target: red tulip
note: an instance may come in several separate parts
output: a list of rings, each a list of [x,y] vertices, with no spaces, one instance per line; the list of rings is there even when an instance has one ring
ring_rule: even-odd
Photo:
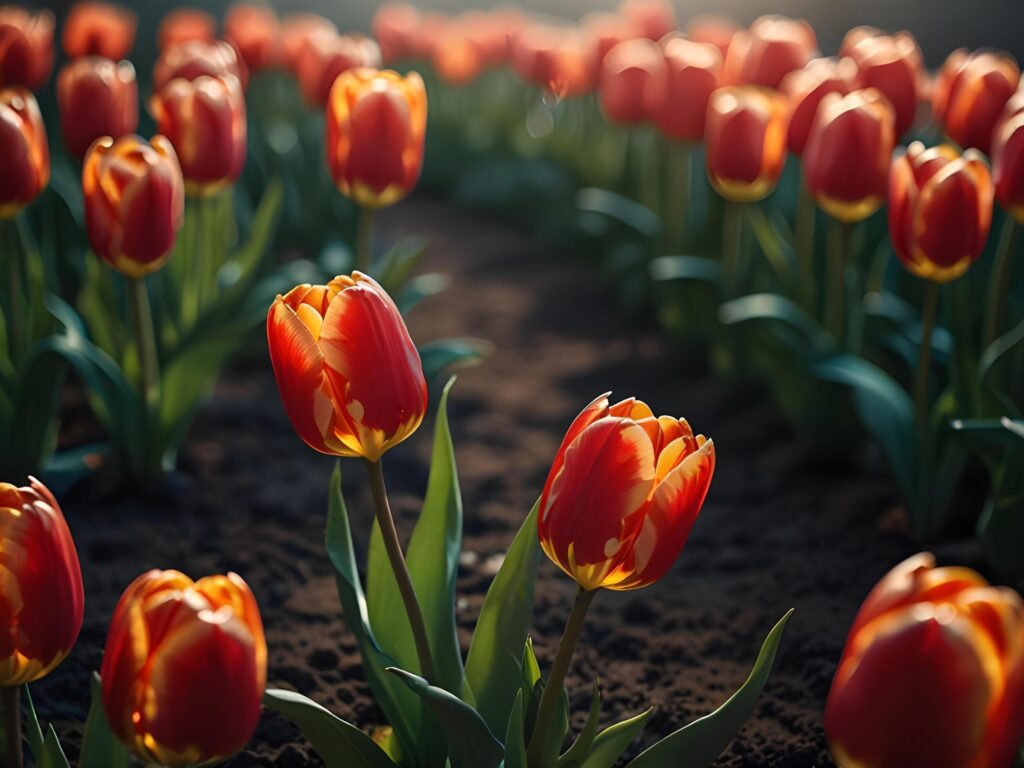
[[[80,161],[94,141],[103,136],[116,138],[134,133],[138,126],[138,90],[134,67],[127,60],[119,63],[97,56],[84,56],[73,60],[62,68],[58,75],[57,94],[64,140],[68,151]]]
[[[1004,115],[993,132],[992,153],[995,194],[1003,208],[1019,222],[1024,224],[1024,90],[1008,102]]]
[[[18,85],[33,90],[39,88],[49,76],[53,65],[53,52],[54,16],[48,9],[32,14],[16,6],[0,6],[0,88]]]
[[[480,52],[486,67],[496,67],[508,62],[510,51],[510,41],[526,23],[520,11],[512,6],[486,11],[468,11],[459,15],[458,22],[463,28],[466,34]]]
[[[589,48],[595,80],[599,78],[603,62],[608,53],[620,43],[642,36],[641,28],[632,20],[618,13],[606,12],[594,12],[586,14],[579,22],[585,42]]]
[[[338,35],[338,29],[334,23],[318,14],[312,13],[299,13],[285,17],[281,24],[281,35],[282,53],[285,65],[292,73],[297,74],[303,53],[311,44],[313,40],[322,35],[331,39]]]
[[[981,51],[970,53],[962,48],[949,55],[937,79],[932,98],[934,115],[948,136],[962,147],[974,147],[986,153],[990,151],[993,130],[1007,103],[1016,90],[1020,81],[1020,70],[1012,57],[1004,53]]]
[[[803,67],[809,60],[817,55],[817,40],[814,31],[806,21],[777,16],[762,16],[755,21],[747,31],[740,31],[733,35],[725,58],[723,83],[730,85],[757,85],[777,89],[786,75]]]
[[[427,390],[419,355],[398,309],[385,291],[371,278],[357,271],[350,276],[338,276],[325,286],[299,285],[285,296],[278,296],[268,315],[267,328],[270,356],[283,403],[297,434],[314,450],[337,456],[360,456],[375,463],[386,451],[412,434],[423,420],[427,405]]]
[[[254,73],[277,66],[281,59],[281,31],[277,17],[269,7],[240,3],[230,6],[224,21],[224,38],[237,49],[249,72]]]
[[[442,37],[451,21],[446,14],[438,12],[424,12],[418,16],[417,22],[409,39],[409,57],[429,62],[432,58],[435,46]]]
[[[194,582],[181,572],[152,570],[135,579],[119,600],[110,625],[101,672],[103,706],[113,734],[143,761],[173,768],[217,762],[243,749],[257,726],[266,680],[267,650],[262,622],[256,600],[246,583],[236,574],[209,576]]]
[[[922,95],[923,62],[920,50],[914,37],[905,31],[890,35],[868,27],[860,27],[849,31],[842,45],[842,55],[851,57],[858,67],[857,84],[859,88],[876,88],[890,101],[895,111],[897,139],[906,133],[913,124]]]
[[[157,34],[157,43],[159,51],[164,51],[174,46],[184,43],[196,41],[209,44],[216,39],[217,22],[211,14],[195,8],[182,7],[172,10],[161,20]]]
[[[511,67],[524,82],[546,89],[551,89],[553,63],[556,53],[566,36],[572,34],[567,29],[543,24],[531,24],[517,34],[511,45]]]
[[[82,626],[84,597],[81,571],[74,543],[57,501],[46,487],[33,478],[29,478],[29,486],[20,488],[7,483],[0,483],[0,558],[4,587],[0,594],[0,686],[15,686],[27,684],[44,677],[63,661],[75,644]]]
[[[180,78],[192,81],[204,76],[219,78],[236,77],[244,89],[247,85],[248,73],[235,48],[228,43],[217,41],[210,43],[199,41],[190,41],[169,48],[162,52],[153,68],[153,89],[158,92],[173,79]]]
[[[730,17],[713,14],[695,15],[687,24],[684,31],[686,37],[696,42],[708,43],[718,48],[724,60],[733,36],[740,28]]]
[[[24,87],[16,86],[0,89],[0,163],[5,171],[0,176],[0,219],[12,217],[36,198],[49,182],[50,172],[50,161],[45,128],[35,97]]]
[[[719,87],[722,68],[722,55],[714,45],[695,42],[679,35],[671,35],[661,41],[667,68],[665,96],[655,113],[655,120],[660,130],[665,136],[680,141],[700,141],[704,136],[708,102],[712,93]]]
[[[913,142],[905,153],[896,157],[892,162],[889,185],[889,230],[896,254],[908,270],[921,277],[942,283],[960,277],[978,257],[985,246],[991,223],[994,191],[990,173],[982,155],[975,150],[967,150],[961,155],[949,144],[926,149],[921,142]]]
[[[1015,591],[990,586],[978,573],[966,568],[935,568],[933,555],[924,552],[897,565],[868,595],[854,622],[825,707],[825,730],[834,758],[840,766],[959,768],[1009,768],[1024,736],[1024,603]]]
[[[714,443],[702,435],[694,435],[687,421],[666,416],[656,417],[645,403],[631,398],[610,407],[607,395],[597,398],[572,423],[555,458],[540,501],[539,534],[542,547],[550,559],[584,589],[630,590],[650,585],[665,575],[680,555],[708,491],[715,466]]]
[[[605,57],[602,68],[599,93],[602,109],[608,120],[629,125],[641,123],[652,119],[665,103],[668,69],[661,47],[656,43],[644,37],[619,43]]]
[[[676,17],[675,10],[670,0],[622,0],[619,6],[618,11],[642,35],[653,41],[659,40],[676,30]]]
[[[391,62],[410,57],[412,53],[412,39],[416,33],[416,29],[419,22],[419,14],[415,7],[406,3],[387,3],[379,7],[373,17],[371,25],[372,31],[381,48],[384,61]]]
[[[296,72],[305,100],[312,106],[322,108],[326,105],[334,82],[341,73],[357,68],[379,68],[382,60],[380,48],[375,41],[362,35],[341,35],[319,32],[309,37],[296,63]]]
[[[134,44],[136,31],[136,17],[134,13],[120,6],[99,2],[85,1],[73,6],[64,24],[62,40],[64,52],[70,58],[93,55],[100,56],[117,61],[127,57]]]
[[[855,89],[856,66],[851,59],[817,58],[810,61],[802,68],[789,74],[783,79],[780,89],[789,101],[788,150],[798,156],[802,155],[820,102],[828,93],[846,94]]]

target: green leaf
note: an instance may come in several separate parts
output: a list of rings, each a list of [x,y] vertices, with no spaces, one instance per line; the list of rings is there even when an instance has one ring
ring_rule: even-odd
[[[70,768],[68,761],[62,749],[55,731],[52,725],[47,725],[44,729],[39,722],[27,684],[23,689],[27,713],[26,736],[31,754],[35,761],[36,768]]]
[[[94,672],[91,679],[91,703],[84,729],[81,752],[79,760],[79,768],[126,768],[129,764],[129,753],[111,731],[103,708],[100,677]]]
[[[527,642],[533,607],[535,583],[541,552],[537,531],[538,499],[513,541],[499,570],[486,594],[470,645],[465,666],[466,687],[471,692],[478,711],[493,731],[500,732],[505,727],[516,696],[521,686],[523,649]],[[524,709],[532,690],[532,682],[524,700]]]
[[[693,722],[651,746],[628,764],[627,768],[677,768],[683,763],[689,768],[704,768],[711,765],[725,749],[752,714],[758,699],[768,679],[786,625],[793,612],[791,608],[770,632],[761,648],[751,674],[740,688],[714,712]]]
[[[404,682],[409,688],[427,701],[448,736],[448,755],[451,768],[498,768],[504,756],[504,747],[494,736],[477,711],[460,699],[444,689],[431,685],[421,677],[394,667],[387,670]]]
[[[419,238],[397,241],[390,250],[374,263],[370,272],[386,291],[392,295],[398,295],[409,280],[411,273],[419,263],[426,250],[426,242]]]
[[[60,744],[59,739],[51,722],[47,727],[44,740],[42,756],[37,761],[37,768],[70,768],[70,765]]]
[[[312,700],[295,692],[278,689],[268,689],[263,696],[263,705],[269,709],[283,715],[295,724],[314,747],[328,768],[394,768],[395,764],[372,738],[355,726],[336,716]]]
[[[25,737],[28,742],[30,752],[38,761],[43,752],[44,744],[44,735],[35,710],[29,686],[25,684],[22,688],[25,709],[27,714],[26,721],[24,728],[25,732]]]
[[[528,768],[526,746],[524,741],[525,727],[525,717],[522,691],[517,691],[515,700],[509,717],[506,734],[504,768]]]
[[[457,367],[464,367],[476,364],[493,352],[494,346],[486,340],[470,338],[452,338],[434,341],[421,345],[418,350],[421,358],[425,378],[428,382],[434,382],[445,372]]]
[[[761,293],[746,296],[723,303],[719,310],[719,320],[726,325],[736,325],[750,323],[766,324],[770,326],[773,335],[793,349],[801,351],[805,356],[827,350],[833,345],[830,337],[821,328],[798,304],[779,294]]]
[[[596,736],[599,723],[599,718],[602,700],[599,684],[595,679],[593,687],[592,698],[587,720],[582,730],[570,749],[558,759],[558,768],[579,768],[590,752]]]
[[[1024,341],[1024,320],[1015,327],[994,341],[982,354],[979,362],[978,379],[982,386],[988,388],[998,400],[1005,412],[1014,416],[1022,415],[1021,407],[1013,393],[1008,386],[1006,369],[1012,357],[1011,353]]]
[[[644,712],[601,731],[596,737],[586,759],[582,764],[581,768],[612,768],[640,733],[647,720],[654,711],[653,707]]]
[[[529,743],[532,737],[540,702],[545,688],[545,682],[542,678],[539,664],[533,648],[532,639],[528,637],[524,647],[521,664],[521,692],[526,703],[524,722],[525,726],[524,733]],[[568,732],[569,724],[569,709],[567,692],[563,686],[552,722],[546,734],[547,741],[542,750],[541,760],[543,765],[555,765]]]
[[[658,256],[650,262],[649,271],[652,280],[660,282],[677,280],[686,281],[696,281],[716,285],[721,283],[721,265],[720,261],[703,257],[683,255]]]
[[[627,197],[608,190],[591,187],[579,190],[576,199],[577,208],[584,212],[601,214],[618,222],[648,240],[657,240],[661,235],[661,223],[657,215],[643,205]]]

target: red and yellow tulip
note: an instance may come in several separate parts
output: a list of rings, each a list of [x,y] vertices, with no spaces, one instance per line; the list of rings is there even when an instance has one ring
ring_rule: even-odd
[[[64,142],[69,152],[80,161],[94,141],[106,135],[115,138],[134,133],[138,127],[138,89],[134,67],[127,61],[117,62],[98,56],[84,56],[73,60],[62,68],[57,78],[57,94]]]
[[[12,86],[23,86],[31,91],[39,88],[50,75],[53,65],[53,40],[55,21],[53,14],[47,9],[32,14],[16,6],[0,6],[0,88]]]
[[[671,35],[661,41],[667,67],[665,95],[661,103],[655,111],[655,121],[662,134],[677,141],[698,142],[704,137],[708,102],[712,94],[719,86],[722,69],[722,56],[718,49],[711,44],[694,42],[680,35]]]
[[[378,68],[382,61],[380,48],[374,40],[359,34],[343,35],[320,32],[310,36],[297,58],[295,72],[305,99],[311,106],[322,108],[326,105],[334,82],[344,72],[358,68]]]
[[[248,71],[234,47],[223,41],[206,42],[195,40],[173,46],[163,51],[154,66],[153,73],[153,89],[157,92],[175,78],[194,80],[204,76],[221,78],[234,77],[239,80],[244,89],[248,79]]]
[[[924,66],[921,52],[914,37],[909,32],[900,32],[891,35],[870,27],[858,27],[846,34],[841,49],[841,55],[851,57],[857,65],[857,87],[862,88],[876,88],[889,100],[894,110],[897,139],[907,132],[913,124],[922,95],[922,84],[924,80]]]
[[[646,38],[636,38],[618,44],[608,52],[603,61],[599,84],[599,93],[602,110],[609,121],[626,125],[636,125],[653,119],[665,103],[668,69],[664,54],[658,43]]]
[[[729,85],[753,85],[777,89],[787,74],[801,68],[812,58],[818,55],[818,45],[814,30],[806,21],[790,19],[782,16],[761,16],[748,29],[737,32],[731,37],[729,47],[725,57],[723,83]]]
[[[1008,102],[1003,116],[997,124],[992,136],[992,151],[993,173],[996,196],[1003,208],[1019,222],[1024,224],[1024,90]]]
[[[972,147],[989,154],[993,130],[1002,113],[1007,102],[1017,89],[1020,79],[1020,68],[1009,54],[989,51],[969,52],[961,48],[949,55],[936,80],[932,96],[932,105],[935,118],[949,137],[963,148]]]
[[[21,85],[0,89],[0,156],[4,170],[0,177],[0,218],[12,217],[36,198],[49,182],[50,172],[50,160],[45,128],[36,99],[29,90]]]
[[[64,52],[70,58],[94,55],[118,61],[128,56],[134,44],[136,32],[136,17],[133,12],[120,6],[101,2],[85,1],[73,6],[64,23],[62,41]]]
[[[788,98],[789,106],[788,137],[788,150],[799,157],[803,154],[821,100],[829,93],[844,95],[855,89],[856,66],[850,58],[817,58],[811,60],[802,68],[788,74],[781,83],[780,90]]]

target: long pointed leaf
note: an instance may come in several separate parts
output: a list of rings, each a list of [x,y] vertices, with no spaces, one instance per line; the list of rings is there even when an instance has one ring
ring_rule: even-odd
[[[506,732],[504,768],[527,768],[527,759],[526,746],[524,741],[525,727],[525,719],[523,695],[520,690],[516,696],[509,719]]]
[[[129,752],[111,732],[102,703],[100,676],[94,672],[91,681],[91,702],[85,725],[79,762],[79,768],[126,768],[129,764]]]
[[[607,728],[597,735],[587,757],[582,764],[581,768],[612,768],[640,733],[654,709],[650,708],[644,712]]]

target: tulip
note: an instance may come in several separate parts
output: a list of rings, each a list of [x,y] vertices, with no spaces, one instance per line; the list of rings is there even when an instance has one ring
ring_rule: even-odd
[[[978,257],[985,246],[991,224],[994,190],[989,170],[981,154],[974,150],[967,150],[961,155],[949,144],[926,149],[922,143],[914,142],[907,150],[892,161],[889,183],[889,229],[895,251],[905,267],[915,275],[939,283],[947,282],[961,276]]]
[[[136,132],[138,125],[138,90],[134,67],[127,60],[119,63],[97,56],[82,56],[65,65],[58,75],[57,94],[65,146],[74,157],[81,160],[94,141],[103,136],[116,138]]]
[[[31,90],[39,88],[49,76],[53,65],[53,50],[54,16],[48,9],[32,14],[14,6],[0,6],[0,89],[17,84]]]
[[[653,41],[659,40],[674,31],[676,27],[676,16],[674,8],[670,0],[624,0],[620,3],[618,11],[643,36]]]
[[[550,90],[553,78],[552,63],[565,36],[572,34],[565,29],[551,25],[539,24],[532,24],[519,32],[511,45],[511,67],[524,82]]]
[[[312,106],[323,108],[327,103],[333,84],[341,73],[357,68],[366,67],[376,69],[382,64],[381,49],[375,41],[363,35],[341,35],[319,32],[309,37],[296,63],[296,73],[305,99]]]
[[[203,76],[193,80],[173,79],[151,98],[151,110],[156,120],[158,132],[167,138],[175,148],[187,192],[191,196],[210,196],[233,184],[241,174],[246,158],[247,134],[245,101],[239,81],[235,77],[219,78]]]
[[[235,47],[248,70],[253,73],[278,66],[281,55],[280,25],[273,11],[266,7],[241,3],[231,6],[224,19],[224,39]]]
[[[1008,102],[1004,114],[996,126],[992,139],[993,176],[995,185],[995,195],[1004,209],[1019,223],[1024,223],[1024,98],[1014,98]],[[1024,97],[1024,91],[1019,93]]]
[[[876,88],[891,102],[895,113],[897,138],[906,133],[914,123],[919,102],[922,95],[923,69],[922,55],[914,37],[906,31],[890,35],[868,27],[859,27],[849,32],[842,44],[841,55],[852,57],[858,68],[857,83],[858,88]]]
[[[982,51],[970,53],[962,49],[953,52],[947,59],[936,81],[932,99],[935,118],[949,137],[962,147],[974,147],[987,154],[990,150],[993,130],[1007,103],[1016,90],[1020,80],[1020,70],[1012,57],[1004,53]]]
[[[694,16],[687,24],[684,30],[685,37],[696,42],[707,43],[715,46],[720,52],[724,60],[733,37],[739,29],[735,22],[728,17],[714,14],[707,14]]]
[[[81,571],[74,543],[57,501],[47,488],[34,478],[29,478],[29,486],[20,487],[0,482],[0,563],[4,576],[4,588],[0,597],[0,686],[19,686],[42,678],[60,664],[74,646],[82,626],[84,597]]]
[[[427,110],[426,93],[422,79],[415,73],[402,76],[392,71],[379,71],[360,68],[343,73],[335,82],[331,90],[327,106],[326,148],[328,168],[338,188],[362,207],[373,208],[390,205],[405,197],[415,185],[422,167]]]
[[[169,140],[158,134],[149,143],[137,136],[125,136],[116,140],[106,137],[95,142],[86,155],[82,173],[85,213],[88,237],[94,252],[113,268],[132,278],[140,278],[160,268],[170,254],[184,215],[184,182],[174,149]]]
[[[837,93],[829,93],[821,100],[807,143],[803,167],[808,188],[820,207],[833,217],[844,222],[861,221],[877,211],[885,202],[891,158],[895,143],[894,115],[891,105],[877,89],[856,90],[844,96]]]
[[[589,47],[592,64],[595,73],[595,79],[599,78],[603,62],[608,53],[621,42],[642,36],[640,28],[634,21],[618,13],[604,12],[593,12],[586,15],[579,21],[585,39]]]
[[[391,62],[410,57],[412,52],[412,41],[419,23],[419,14],[415,7],[406,3],[387,3],[379,7],[373,17],[371,24],[373,35],[380,45],[384,61]]]
[[[665,96],[655,113],[655,121],[663,134],[678,141],[700,141],[704,136],[708,102],[713,92],[718,88],[722,67],[722,56],[715,46],[705,43],[698,43],[676,35],[670,35],[661,42],[667,67],[667,75]]]
[[[197,40],[183,43],[169,48],[162,52],[153,68],[153,88],[155,92],[163,89],[172,79],[181,78],[195,80],[204,76],[219,78],[236,77],[244,89],[247,85],[248,73],[235,48],[228,43],[217,41],[208,43]]]
[[[576,97],[592,92],[595,86],[597,74],[593,65],[593,53],[582,36],[577,34],[566,37],[560,45],[551,51],[551,57],[547,66],[549,77],[548,87],[551,93],[560,98]]]
[[[213,43],[216,38],[217,23],[212,15],[199,9],[183,7],[172,10],[164,16],[160,23],[157,34],[157,46],[160,51],[165,51],[174,46],[189,42]]]
[[[300,60],[304,51],[316,37],[323,35],[329,38],[337,37],[338,29],[334,23],[318,14],[312,13],[298,13],[285,17],[281,24],[281,37],[282,53],[285,65],[291,72],[297,74]]]
[[[888,573],[869,594],[855,619],[826,703],[825,730],[832,753],[839,766],[870,766],[874,768],[905,768],[912,765],[933,768],[1006,768],[1012,764],[1024,734],[1024,603],[1015,591],[991,586],[971,569],[956,567],[936,568],[933,555],[924,552],[905,561]]]
[[[600,79],[600,102],[606,118],[611,121],[628,125],[635,125],[653,118],[665,103],[668,69],[661,47],[656,43],[643,37],[623,42],[611,49],[604,59]]]
[[[178,571],[151,570],[137,578],[120,597],[110,625],[101,668],[102,702],[111,730],[141,761],[177,768],[220,761],[243,749],[257,726],[266,680],[267,651],[262,622],[256,600],[246,583],[236,574],[210,576],[194,581]]]
[[[801,68],[812,58],[817,55],[817,40],[814,31],[807,22],[779,16],[762,16],[755,21],[747,31],[740,31],[732,36],[725,59],[723,82],[728,85],[757,85],[777,89],[786,75]]]
[[[136,17],[134,13],[120,6],[99,2],[80,2],[72,8],[64,24],[62,41],[65,54],[70,58],[93,55],[100,56],[117,61],[126,57],[134,45],[136,30]]]
[[[12,217],[33,200],[48,185],[50,173],[50,160],[45,129],[36,99],[28,89],[16,86],[0,89],[0,163],[5,171],[0,176],[0,220]]]
[[[730,86],[715,91],[709,101],[705,135],[708,178],[720,195],[733,202],[753,202],[764,198],[773,190],[778,181],[786,155],[786,103],[783,96],[774,91],[754,86]]]
[[[844,95],[855,89],[856,66],[851,59],[817,58],[810,61],[802,68],[786,75],[779,88],[789,101],[789,123],[787,143],[789,151],[798,156],[803,154],[820,102],[829,93]]]
[[[359,456],[376,463],[387,450],[412,435],[423,419],[427,404],[427,389],[419,356],[397,307],[380,285],[359,271],[350,276],[338,276],[325,286],[301,285],[276,299],[268,315],[267,331],[271,360],[284,406],[297,433],[312,449],[335,456]]]
[[[513,7],[503,7],[488,11],[466,11],[457,18],[458,25],[480,53],[484,67],[496,67],[508,62],[510,47],[510,40],[525,23],[521,11]]]
[[[463,86],[475,80],[481,73],[486,63],[484,52],[470,35],[467,27],[461,21],[449,24],[432,50],[432,64],[439,77],[448,85]]]

